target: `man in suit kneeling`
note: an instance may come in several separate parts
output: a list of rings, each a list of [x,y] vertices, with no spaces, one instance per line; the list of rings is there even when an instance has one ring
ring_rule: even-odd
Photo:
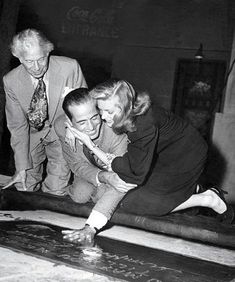
[[[73,200],[78,203],[85,203],[89,201],[94,201],[95,205],[83,229],[67,230],[63,231],[65,239],[82,244],[92,242],[97,231],[103,227],[111,217],[118,204],[125,195],[117,189],[132,185],[126,183],[119,178],[116,173],[106,172],[105,167],[96,157],[89,152],[87,148],[76,139],[67,138],[70,129],[66,129],[66,123],[70,124],[79,131],[88,135],[93,142],[95,146],[99,146],[105,152],[119,156],[125,154],[127,147],[127,136],[124,134],[118,135],[113,132],[113,130],[102,121],[96,105],[96,101],[89,96],[89,91],[85,88],[81,88],[71,91],[65,98],[62,106],[66,116],[64,114],[55,121],[55,130],[61,141],[64,157],[74,175],[74,181],[69,188],[68,193]]]

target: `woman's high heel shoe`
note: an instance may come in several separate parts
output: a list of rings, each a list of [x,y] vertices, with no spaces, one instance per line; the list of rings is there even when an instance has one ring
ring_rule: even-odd
[[[220,198],[225,204],[227,208],[225,212],[221,214],[218,214],[217,217],[216,217],[219,222],[227,224],[232,224],[233,220],[234,220],[235,214],[233,208],[228,204],[227,203],[225,199],[224,194],[227,194],[228,192],[216,187],[212,187],[207,190],[210,190],[217,194]]]

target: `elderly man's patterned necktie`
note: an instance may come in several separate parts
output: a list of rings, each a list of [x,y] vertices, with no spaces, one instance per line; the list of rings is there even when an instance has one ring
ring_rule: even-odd
[[[40,78],[31,100],[28,112],[27,114],[30,126],[34,127],[35,129],[39,130],[43,128],[44,124],[48,117],[48,103],[46,93],[46,86],[42,78]]]

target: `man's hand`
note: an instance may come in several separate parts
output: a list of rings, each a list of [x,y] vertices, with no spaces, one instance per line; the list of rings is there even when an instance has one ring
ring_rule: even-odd
[[[26,182],[26,171],[24,170],[18,172],[16,172],[15,175],[14,175],[9,183],[3,187],[1,188],[4,189],[5,189],[9,187],[18,182],[21,182],[23,187],[23,190],[27,191]]]
[[[94,242],[94,238],[96,233],[96,230],[88,225],[85,225],[82,229],[74,230],[62,230],[63,238],[65,240],[76,243],[83,246],[93,246]]]
[[[114,172],[100,171],[98,174],[98,178],[101,183],[105,183],[110,185],[117,190],[123,193],[125,193],[137,187],[137,185],[135,184],[127,183],[124,181]]]

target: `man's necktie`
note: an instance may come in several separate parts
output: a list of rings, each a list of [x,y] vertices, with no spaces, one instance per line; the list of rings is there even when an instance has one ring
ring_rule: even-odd
[[[48,103],[46,93],[46,87],[44,82],[42,78],[40,78],[38,82],[37,86],[32,97],[27,115],[28,116],[29,124],[33,127],[38,130],[42,129],[46,120],[48,117]]]
[[[103,169],[103,167],[96,161],[93,152],[92,154],[92,150],[91,152],[86,145],[83,145],[83,152],[87,159],[95,166],[101,169]]]

